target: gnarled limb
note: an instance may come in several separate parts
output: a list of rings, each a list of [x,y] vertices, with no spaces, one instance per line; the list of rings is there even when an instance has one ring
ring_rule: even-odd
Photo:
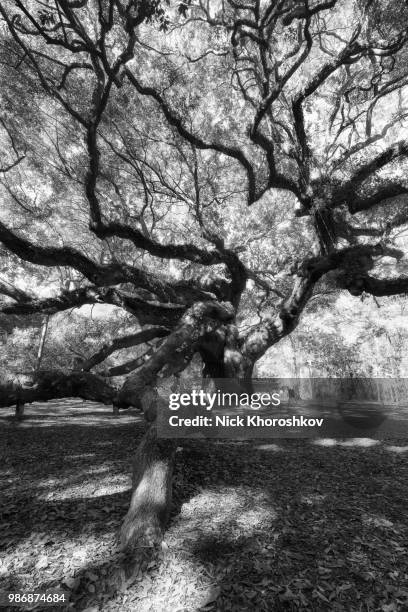
[[[175,330],[168,336],[146,364],[141,367],[138,372],[126,380],[118,395],[119,406],[127,407],[131,405],[142,408],[142,400],[144,392],[153,384],[161,370],[167,367],[166,375],[184,368],[186,364],[191,358],[201,338],[206,334],[212,332],[222,325],[232,320],[234,316],[234,310],[230,304],[215,302],[199,302],[190,307],[183,316]]]
[[[76,249],[68,246],[61,247],[47,246],[36,244],[24,237],[17,234],[0,221],[0,242],[20,258],[31,263],[48,267],[67,266],[75,269],[82,273],[87,279],[96,285],[103,286],[116,285],[124,283],[130,283],[135,286],[158,296],[161,300],[165,301],[185,302],[190,303],[197,299],[208,299],[211,295],[194,286],[182,285],[166,281],[153,274],[124,263],[99,264]]]
[[[363,293],[367,293],[371,295],[379,297],[384,296],[400,295],[408,293],[408,277],[400,277],[385,279],[381,279],[375,278],[369,275],[358,277],[353,284],[348,287],[348,291],[353,295],[357,296]]]
[[[154,326],[142,330],[132,334],[114,339],[111,343],[105,345],[98,351],[83,363],[82,368],[84,371],[88,371],[103,361],[114,352],[124,348],[136,346],[147,342],[153,339],[166,336],[170,331],[169,329],[163,326]]]
[[[0,280],[0,294],[6,295],[19,302],[23,302],[31,300],[31,296],[25,292],[18,288],[14,286],[10,283],[2,280]]]
[[[342,278],[339,285],[354,295],[358,295],[365,291],[384,291],[383,296],[406,292],[406,279],[396,279],[392,281],[384,281],[368,276],[367,272],[372,266],[373,258],[383,255],[387,255],[398,258],[403,254],[396,249],[388,248],[380,244],[375,245],[359,245],[335,251],[327,255],[307,259],[299,265],[296,274],[294,286],[290,295],[282,304],[278,313],[266,315],[258,325],[254,326],[242,341],[241,350],[246,359],[254,363],[271,347],[294,330],[304,309],[312,294],[314,286],[327,273],[334,270],[344,271],[348,279]],[[380,292],[373,295],[381,295]]]
[[[232,158],[236,160],[243,168],[247,174],[248,186],[248,202],[251,203],[256,201],[262,194],[257,193],[256,184],[256,178],[254,168],[245,155],[240,149],[217,142],[207,142],[186,128],[181,118],[169,105],[160,93],[155,88],[143,85],[133,73],[128,68],[124,68],[124,73],[129,81],[135,88],[139,94],[153,98],[159,105],[168,123],[176,128],[181,137],[198,149],[203,150],[213,150]]]
[[[141,325],[148,324],[152,325],[164,324],[170,327],[176,325],[187,308],[181,304],[167,303],[146,299],[144,294],[137,290],[131,293],[110,287],[91,286],[64,292],[57,296],[49,298],[36,298],[27,296],[27,300],[14,303],[5,304],[0,307],[0,313],[7,315],[29,315],[38,313],[51,314],[73,308],[78,308],[86,304],[106,303],[122,308],[135,316]]]
[[[40,371],[30,385],[24,385],[13,383],[8,383],[0,385],[0,407],[5,407],[39,401],[45,402],[53,399],[69,397],[78,397],[86,400],[97,401],[106,404],[112,404],[116,395],[116,389],[110,385],[102,378],[94,374],[87,372],[74,371],[66,373],[59,370],[50,370],[48,371]]]

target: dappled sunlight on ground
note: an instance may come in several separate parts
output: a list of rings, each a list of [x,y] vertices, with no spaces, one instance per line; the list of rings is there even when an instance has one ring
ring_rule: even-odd
[[[354,610],[358,600],[371,612],[396,602],[396,611],[408,609],[408,596],[401,587],[408,579],[408,567],[406,499],[408,488],[405,441],[360,439],[218,441],[214,442],[179,440],[176,464],[173,513],[163,547],[158,551],[144,551],[132,574],[127,575],[117,545],[117,533],[130,500],[130,473],[132,456],[143,433],[139,413],[123,413],[114,418],[106,406],[68,401],[67,409],[72,418],[57,419],[65,408],[45,404],[27,408],[28,418],[23,427],[3,419],[4,427],[0,426],[2,513],[0,588],[33,588],[59,586],[71,590],[74,611],[92,607],[101,612],[189,612],[227,610],[247,611]]]
[[[388,450],[400,454],[408,452],[408,445],[403,446],[399,446],[387,444],[386,443],[385,448]]]
[[[113,428],[116,425],[121,426],[125,423],[132,423],[143,420],[140,411],[133,409],[121,411],[119,416],[113,414],[111,405],[105,405],[94,402],[85,402],[81,399],[74,398],[66,400],[55,400],[47,402],[35,402],[25,406],[25,419],[20,423],[16,423],[14,415],[14,408],[0,410],[0,427],[6,426],[17,427],[24,429],[35,427],[51,427],[56,425],[59,427],[66,425],[70,426],[75,425],[82,426],[86,425],[92,427],[101,426],[106,427],[108,417]]]
[[[255,446],[258,450],[274,452],[278,452],[286,450],[281,446],[275,443],[270,443],[272,444],[255,444]]]
[[[125,492],[131,489],[131,480],[130,475],[116,476],[113,484],[111,475],[106,475],[101,478],[97,477],[97,469],[88,475],[87,481],[82,477],[77,485],[73,484],[61,482],[56,483],[52,479],[42,481],[38,484],[45,490],[43,494],[38,494],[38,499],[50,500],[79,499],[83,498],[86,488],[90,498],[94,498],[110,494],[121,493]]]
[[[366,513],[362,515],[362,521],[380,528],[392,529],[394,525],[395,524],[391,521],[383,517],[379,516],[371,515]]]
[[[234,554],[236,544],[243,538],[253,538],[256,543],[256,535],[269,526],[276,516],[275,512],[271,509],[266,495],[261,491],[254,491],[249,488],[230,489],[224,490],[205,490],[183,505],[180,515],[175,518],[165,536],[165,550],[159,557],[160,570],[152,576],[142,578],[133,605],[137,605],[138,612],[176,610],[197,610],[215,601],[220,592],[219,581],[223,574],[216,565],[219,554],[229,556]]]
[[[339,442],[339,446],[346,447],[359,447],[368,448],[382,443],[378,440],[367,438],[352,438]]]
[[[408,452],[408,445],[398,444],[400,445],[390,444],[385,441],[371,438],[352,438],[344,440],[331,438],[318,438],[310,441],[312,445],[324,447],[354,447],[367,448],[379,445],[382,445],[385,450],[400,454]],[[262,448],[268,445],[261,445],[257,448]]]
[[[233,488],[226,488],[221,491],[208,490],[192,498],[189,502],[184,504],[180,515],[175,519],[174,524],[190,535],[194,532],[196,536],[204,537],[214,532],[225,529],[233,537],[251,534],[253,530],[262,526],[276,518],[276,514],[271,507],[269,497],[261,490],[255,491],[251,488],[247,489],[241,487]]]
[[[84,568],[103,562],[108,551],[113,551],[116,543],[114,529],[109,533],[94,535],[92,529],[88,529],[85,534],[72,538],[66,532],[61,543],[61,533],[51,529],[38,531],[33,530],[26,539],[22,539],[15,548],[4,551],[0,568],[0,578],[6,581],[8,589],[16,589],[39,588],[41,584],[55,583],[66,589],[68,584],[75,584],[75,576],[80,575]]]
[[[368,438],[352,438],[345,440],[336,439],[328,438],[320,438],[310,441],[313,445],[325,447],[333,447],[337,446],[342,447],[355,447],[366,448],[378,445],[382,442],[379,440]]]
[[[321,503],[325,500],[326,496],[327,495],[315,494],[310,494],[308,495],[304,495],[301,497],[301,501],[309,505],[317,504]]]

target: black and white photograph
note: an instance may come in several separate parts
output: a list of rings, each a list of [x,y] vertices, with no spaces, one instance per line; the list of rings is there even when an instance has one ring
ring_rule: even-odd
[[[0,610],[101,612],[405,612],[408,606],[408,0],[0,0]]]

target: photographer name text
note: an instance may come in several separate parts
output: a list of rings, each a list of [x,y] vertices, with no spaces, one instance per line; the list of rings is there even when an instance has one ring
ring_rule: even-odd
[[[301,416],[294,416],[287,418],[278,418],[263,417],[259,415],[233,416],[227,415],[211,417],[201,415],[190,418],[180,417],[176,415],[171,415],[168,420],[170,427],[185,427],[189,428],[216,427],[226,428],[247,427],[253,427],[257,428],[261,427],[321,427],[324,419],[320,418],[308,418]]]

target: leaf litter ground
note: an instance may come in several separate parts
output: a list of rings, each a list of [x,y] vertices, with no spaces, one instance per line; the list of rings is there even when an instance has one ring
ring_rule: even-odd
[[[139,414],[130,410],[115,418],[105,406],[72,400],[28,406],[26,421],[16,425],[9,410],[1,413],[1,476],[0,588],[7,590],[65,589],[71,593],[68,610],[137,612],[250,611],[288,611],[301,610],[387,612],[408,610],[408,568],[407,465],[408,441],[340,440],[222,442],[182,441],[177,454],[173,515],[161,549],[141,551],[131,566],[116,549],[118,530],[130,500],[130,461],[145,428]]]

